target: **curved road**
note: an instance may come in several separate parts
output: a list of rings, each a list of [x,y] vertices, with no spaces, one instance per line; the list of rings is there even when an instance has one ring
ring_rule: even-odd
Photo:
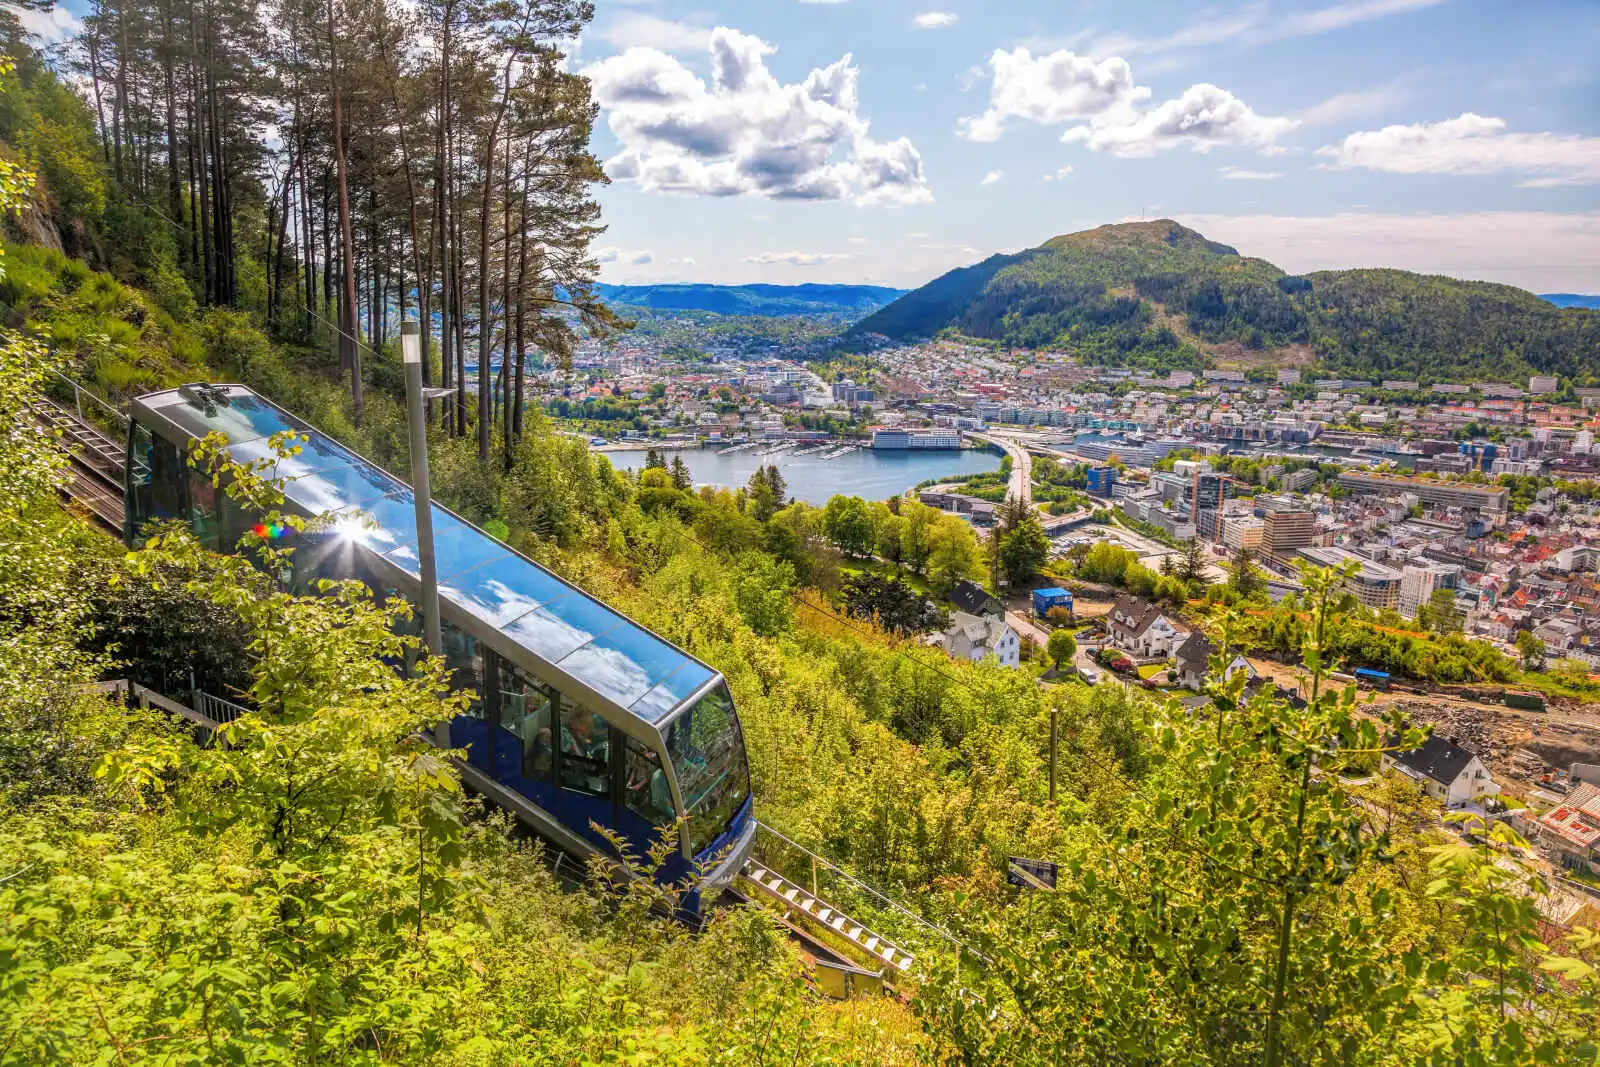
[[[1025,447],[1014,440],[989,434],[969,431],[969,436],[1001,448],[1011,457],[1012,466],[1007,496],[1017,497],[1030,507],[1032,506],[1031,483],[1032,458]]]

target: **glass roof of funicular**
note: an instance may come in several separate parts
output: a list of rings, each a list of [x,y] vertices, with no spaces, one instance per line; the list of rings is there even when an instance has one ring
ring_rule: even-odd
[[[712,670],[563,580],[435,505],[432,509],[439,597],[501,632],[507,641],[550,663],[654,726],[715,675]],[[413,576],[420,576],[413,493],[407,486],[305,424],[270,405],[242,386],[225,387],[231,402],[209,416],[174,390],[141,398],[141,402],[194,438],[216,431],[228,434],[230,455],[237,463],[273,457],[267,437],[289,429],[308,436],[298,455],[279,458],[264,470],[264,477],[282,479],[285,498],[311,514],[342,513],[341,532]]]

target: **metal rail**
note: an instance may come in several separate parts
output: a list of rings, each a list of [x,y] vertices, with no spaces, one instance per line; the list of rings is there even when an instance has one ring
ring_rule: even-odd
[[[127,417],[107,401],[51,368],[47,368],[49,374],[73,391],[73,405],[70,409],[44,392],[31,402],[30,408],[38,424],[55,436],[70,458],[69,479],[62,487],[64,496],[84,507],[96,521],[118,535],[122,533],[125,514],[123,490],[127,457],[124,445],[92,422],[85,415],[85,401],[93,412],[96,405],[108,413],[117,424],[126,426]]]
[[[819,865],[828,869],[854,888],[867,894],[888,908],[950,943],[963,953],[969,954],[980,961],[989,962],[988,958],[969,946],[954,934],[895,901],[826,858],[812,851],[771,826],[757,820],[758,830],[770,834],[810,859],[814,868]]]

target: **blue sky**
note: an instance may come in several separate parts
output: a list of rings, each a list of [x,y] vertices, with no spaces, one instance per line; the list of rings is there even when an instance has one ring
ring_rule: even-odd
[[[614,182],[599,193],[609,231],[599,243],[605,281],[866,282],[911,287],[991,253],[1030,247],[1056,234],[1137,217],[1171,217],[1291,270],[1388,265],[1507,282],[1542,292],[1600,290],[1600,0],[1218,0],[801,0],[596,0],[597,17],[569,59],[592,78],[603,109],[594,144]],[[77,19],[62,9],[22,17],[46,39],[72,32]]]
[[[1600,5],[1590,0],[1313,0],[1216,4],[1082,0],[839,0],[829,3],[776,0],[720,6],[677,0],[601,0],[573,63],[592,74],[604,109],[595,145],[615,180],[603,193],[607,281],[855,281],[910,286],[991,252],[1022,249],[1059,233],[1141,216],[1172,217],[1292,270],[1385,265],[1505,281],[1537,290],[1600,291]]]

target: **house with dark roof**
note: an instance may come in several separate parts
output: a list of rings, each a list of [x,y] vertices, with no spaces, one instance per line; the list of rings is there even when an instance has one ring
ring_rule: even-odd
[[[1395,771],[1415,781],[1424,792],[1444,803],[1448,809],[1466,806],[1479,796],[1499,793],[1499,788],[1482,762],[1475,754],[1450,738],[1433,735],[1415,749],[1385,754],[1380,761],[1383,771]]]
[[[991,616],[1003,618],[1006,611],[1002,602],[975,583],[969,580],[960,580],[949,597],[958,610],[978,617]]]
[[[1161,609],[1138,597],[1125,595],[1119,598],[1106,618],[1108,637],[1112,644],[1135,656],[1146,657],[1163,657],[1171,655],[1175,647],[1190,634],[1188,627],[1164,614]]]
[[[1208,674],[1210,657],[1216,652],[1211,642],[1200,631],[1193,631],[1173,651],[1174,666],[1178,684],[1198,691],[1203,685]],[[1257,679],[1257,671],[1242,654],[1236,654],[1230,661],[1224,671],[1224,677],[1230,679],[1240,670],[1247,672],[1247,684]]]

